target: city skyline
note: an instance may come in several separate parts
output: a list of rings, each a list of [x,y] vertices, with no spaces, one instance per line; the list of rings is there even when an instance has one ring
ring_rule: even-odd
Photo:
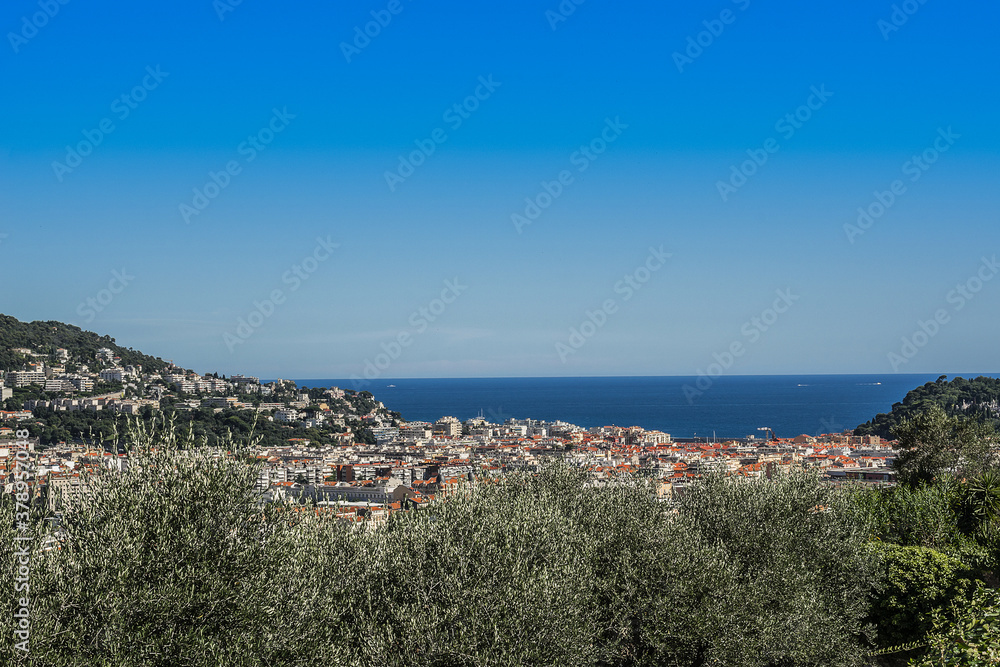
[[[224,0],[110,8],[43,2],[17,2],[0,10],[0,63],[8,83],[0,145],[0,256],[8,268],[3,312],[22,320],[63,320],[198,371],[289,378],[350,378],[375,363],[382,378],[439,377],[694,375],[716,363],[728,374],[992,372],[998,369],[993,332],[1000,307],[996,238],[998,129],[992,117],[997,95],[990,83],[1000,64],[990,32],[999,10],[929,2],[875,3],[865,7],[812,7],[742,0],[680,9],[652,3],[526,2],[498,7],[426,6],[401,0],[367,2],[354,7],[268,7]]]

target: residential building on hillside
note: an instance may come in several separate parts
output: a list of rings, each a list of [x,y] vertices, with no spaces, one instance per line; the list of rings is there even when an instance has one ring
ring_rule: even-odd
[[[40,385],[44,386],[47,377],[43,371],[12,371],[7,374],[5,379],[8,387],[20,388],[32,385]]]
[[[283,409],[275,411],[274,420],[276,421],[288,423],[293,423],[299,420],[300,416],[299,410],[291,409]]]
[[[100,371],[99,375],[100,379],[106,382],[122,382],[124,378],[124,371],[120,368],[111,368]]]

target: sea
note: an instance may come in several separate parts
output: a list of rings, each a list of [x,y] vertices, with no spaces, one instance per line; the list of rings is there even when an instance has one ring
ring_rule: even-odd
[[[434,421],[448,415],[463,421],[480,415],[497,424],[511,418],[569,422],[586,428],[605,425],[634,426],[667,432],[676,438],[717,439],[766,435],[761,429],[770,428],[777,437],[792,437],[802,434],[815,435],[851,429],[891,409],[894,403],[901,402],[909,390],[938,378],[941,374],[889,374],[881,375],[778,375],[701,377],[591,377],[379,379],[362,384],[353,379],[295,379],[298,386],[365,390],[409,421]],[[986,376],[1000,378],[1000,374],[948,374],[948,378]]]

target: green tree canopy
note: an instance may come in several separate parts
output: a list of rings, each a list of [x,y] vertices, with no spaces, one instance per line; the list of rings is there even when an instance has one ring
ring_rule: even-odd
[[[932,403],[915,416],[906,418],[894,431],[899,451],[895,463],[900,483],[914,486],[922,482],[928,482],[945,474],[954,474],[960,477],[974,477],[980,475],[996,466],[995,442],[996,432],[991,425],[975,419],[948,415],[942,407]]]
[[[932,406],[938,406],[951,416],[959,416],[983,420],[1000,428],[1000,379],[982,376],[972,379],[957,377],[950,381],[943,374],[936,381],[927,383],[908,392],[902,401],[893,405],[890,413],[882,413],[855,429],[855,435],[873,434],[889,439],[905,419],[915,417]]]
[[[867,590],[872,574],[864,538],[838,492],[811,476],[792,475],[771,481],[715,478],[693,484],[677,506],[661,503],[641,481],[594,489],[583,471],[555,465],[541,471],[482,480],[425,509],[395,513],[384,523],[364,526],[308,505],[260,505],[251,488],[258,472],[254,464],[174,435],[145,433],[133,450],[126,473],[103,472],[92,480],[94,492],[67,508],[59,529],[37,520],[31,544],[32,654],[24,660],[13,652],[13,577],[0,578],[0,651],[30,665],[307,665],[601,665],[850,666],[863,664]],[[13,545],[13,502],[0,496],[0,544]],[[12,573],[16,555],[0,548],[0,567]]]

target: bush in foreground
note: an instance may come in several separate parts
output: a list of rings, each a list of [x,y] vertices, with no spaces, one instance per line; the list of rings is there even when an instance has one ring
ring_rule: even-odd
[[[872,557],[845,499],[811,475],[795,474],[769,481],[713,477],[692,486],[674,509],[658,501],[638,482],[591,489],[583,473],[558,465],[536,473],[486,479],[424,510],[394,514],[385,525],[369,529],[340,523],[333,515],[284,505],[259,506],[251,489],[256,466],[180,440],[167,432],[136,442],[127,473],[102,473],[91,496],[64,513],[60,549],[41,550],[48,524],[38,520],[31,568],[32,623],[30,656],[13,652],[11,576],[0,583],[0,650],[20,665],[82,665],[863,665]],[[5,500],[0,511],[0,560],[6,572],[13,570],[11,507]]]

